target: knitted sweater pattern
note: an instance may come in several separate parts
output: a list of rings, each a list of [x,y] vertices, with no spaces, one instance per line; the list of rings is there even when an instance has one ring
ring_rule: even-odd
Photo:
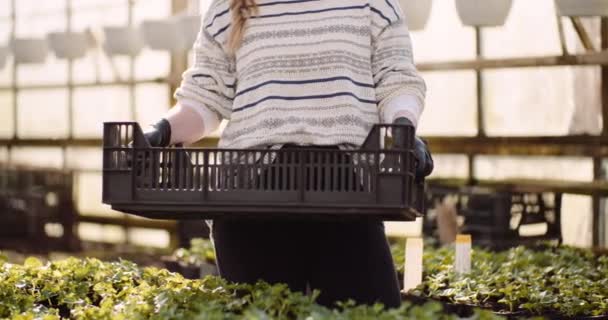
[[[394,0],[257,0],[259,13],[248,19],[242,44],[233,56],[228,54],[227,44],[231,29],[231,14],[228,0],[214,0],[203,19],[201,30],[194,46],[195,62],[183,75],[182,83],[175,93],[176,100],[194,102],[217,113],[221,118],[230,119],[220,138],[219,148],[245,148],[273,146],[289,143],[304,145],[361,145],[374,123],[393,121],[386,118],[384,110],[391,100],[399,96],[409,96],[423,107],[426,88],[413,63],[411,41],[399,3]]]

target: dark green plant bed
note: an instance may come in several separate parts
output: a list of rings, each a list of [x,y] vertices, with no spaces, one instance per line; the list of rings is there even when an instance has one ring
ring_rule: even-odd
[[[448,248],[435,249],[425,248],[423,283],[409,294],[422,298],[427,298],[451,304],[476,306],[506,315],[544,316],[551,319],[584,319],[588,317],[599,317],[594,319],[605,319],[608,314],[608,256],[596,255],[593,251],[566,247],[551,247],[530,249],[520,247],[496,253],[475,249],[472,256],[473,266],[472,273],[465,275],[458,275],[453,272],[453,250]],[[403,273],[403,244],[394,244],[393,251],[396,265]]]
[[[6,263],[5,259],[0,259],[0,318],[20,320],[39,319],[48,320],[69,319],[268,319],[345,320],[349,319],[368,320],[403,320],[412,319],[427,320],[458,319],[454,316],[444,313],[441,305],[437,303],[428,303],[421,305],[405,302],[400,308],[387,310],[380,305],[368,306],[357,306],[349,302],[338,304],[334,310],[315,304],[316,293],[309,296],[290,292],[285,285],[269,285],[261,282],[255,285],[233,284],[216,277],[209,277],[199,280],[190,280],[166,270],[153,268],[140,268],[129,261],[105,262],[94,259],[81,259],[71,258],[44,264],[35,258],[29,258],[22,265]],[[490,313],[476,312],[473,319],[496,319]]]

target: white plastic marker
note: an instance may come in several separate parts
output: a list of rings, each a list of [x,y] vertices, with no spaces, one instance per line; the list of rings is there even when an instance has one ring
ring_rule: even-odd
[[[423,261],[423,238],[408,238],[406,242],[405,254],[404,287],[404,292],[408,292],[410,290],[415,288],[422,283]]]
[[[462,274],[471,272],[471,246],[472,240],[471,235],[463,235],[461,234],[456,236],[455,251],[455,269],[456,273],[460,273]]]

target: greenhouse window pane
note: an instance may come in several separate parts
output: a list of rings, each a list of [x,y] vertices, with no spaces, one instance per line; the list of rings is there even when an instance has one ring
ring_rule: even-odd
[[[63,165],[63,153],[61,148],[51,147],[14,147],[11,151],[10,158],[11,164],[45,168],[61,168]]]
[[[0,19],[6,19],[10,18],[10,15],[13,9],[12,6],[12,1],[3,1],[1,5],[0,3]]]
[[[575,111],[577,116],[593,116],[588,112],[595,112],[596,125],[588,130],[598,130],[600,90],[595,89],[598,83],[592,84],[593,74],[574,72],[574,68],[566,67],[557,67],[553,68],[529,69],[494,70],[484,71],[484,100],[486,131],[489,135],[504,136],[545,135],[568,135]],[[578,87],[577,82],[584,81],[590,85],[583,87]]]
[[[147,0],[145,1],[139,1],[134,3],[133,12],[133,20],[135,24],[139,24],[142,21],[148,19],[154,19],[163,18],[171,16],[171,0]]]
[[[9,153],[8,148],[4,146],[0,146],[0,163],[4,164],[8,163],[9,157]]]
[[[465,178],[469,176],[468,158],[466,155],[444,154],[436,154],[438,155],[433,155],[433,159],[435,166],[431,178]]]
[[[65,30],[65,22],[66,0],[20,0],[15,2],[16,6],[16,31],[18,37],[25,36],[45,36],[49,30]]]
[[[13,79],[13,59],[12,55],[9,55],[6,60],[4,66],[0,68],[0,87],[4,88],[8,88],[12,85]]]
[[[107,86],[105,87],[79,88],[74,90],[74,136],[81,138],[93,138],[102,136],[103,121],[131,121],[130,100],[129,90],[128,87],[118,86]]]
[[[157,122],[167,111],[170,105],[170,90],[168,85],[164,84],[141,84],[136,87],[136,105],[137,121],[142,125],[146,125]]]
[[[128,1],[122,0],[79,0],[77,1],[72,1],[73,14],[72,17],[72,26],[74,30],[84,30],[87,28],[96,28],[110,25],[115,26],[122,26],[128,24]]]
[[[419,132],[423,135],[456,135],[469,136],[477,134],[476,116],[477,112],[476,103],[476,76],[474,71],[458,71],[456,72],[431,72],[422,74],[425,80],[428,88],[424,112],[420,121],[420,127]]]
[[[561,48],[558,34],[556,16],[554,5],[554,0],[536,0],[534,1],[513,1],[513,6],[507,22],[504,26],[496,28],[484,28],[483,33],[483,48],[484,56],[493,58],[508,57],[519,57],[532,56],[555,55],[561,54]]]
[[[135,79],[142,80],[147,80],[159,78],[166,78],[169,74],[170,70],[171,58],[170,54],[167,52],[144,49],[141,53],[135,60]]]
[[[9,51],[8,56],[4,57],[4,64],[1,57],[0,59],[0,86],[9,86],[12,82],[12,55]],[[8,51],[8,40],[10,37],[11,21],[5,18],[0,17],[0,48],[4,48]]]
[[[80,214],[85,215],[96,215],[116,217],[120,217],[124,216],[123,214],[112,210],[109,206],[102,203],[102,178],[100,172],[79,172],[76,177],[77,195],[77,209]]]
[[[68,79],[67,76],[68,65],[66,60],[61,60],[54,57],[52,53],[49,52],[46,62],[42,64],[21,64],[17,66],[17,78],[18,86],[27,87],[28,85],[45,84],[67,84]]]
[[[85,57],[74,61],[72,73],[74,83],[92,83],[97,81],[104,82],[104,83],[128,80],[130,77],[130,58],[120,56],[111,58],[97,52],[89,51]]]
[[[135,244],[133,245],[150,246],[160,248],[165,248],[169,246],[170,242],[170,234],[166,230],[152,229],[134,228],[130,228],[128,234],[128,238],[129,242]]]
[[[68,168],[75,170],[83,170],[102,171],[102,161],[103,157],[101,148],[79,147],[68,147],[67,152],[67,164]]]
[[[67,137],[69,128],[68,119],[68,91],[64,89],[54,89],[52,90],[22,90],[18,92],[17,101],[18,101],[17,118],[17,133],[20,138],[63,138]]]
[[[199,0],[199,10],[202,16],[204,16],[207,12],[213,0]]]
[[[2,90],[0,93],[0,137],[5,138],[12,138],[14,133],[13,110],[14,96],[13,91],[6,90]]]
[[[474,29],[469,27],[463,26],[459,18],[456,10],[454,1],[435,1],[430,18],[425,29],[411,32],[413,44],[413,51],[416,62],[421,62],[453,60],[463,60],[475,58],[475,36]]]
[[[126,234],[124,228],[120,226],[103,225],[88,223],[78,223],[78,236],[81,240],[86,241],[90,241],[112,243],[124,243],[126,239]]]
[[[475,159],[475,169],[476,177],[480,179],[502,179],[519,178],[542,179],[585,181],[592,181],[593,164],[591,159],[579,157],[535,157],[513,156],[477,156]]]

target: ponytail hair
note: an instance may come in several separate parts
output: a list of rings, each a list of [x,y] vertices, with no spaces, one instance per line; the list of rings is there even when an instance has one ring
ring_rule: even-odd
[[[232,30],[228,42],[228,48],[231,54],[234,54],[240,46],[242,41],[245,29],[245,25],[248,18],[254,14],[258,14],[258,8],[255,0],[230,0],[230,9],[232,13]]]

